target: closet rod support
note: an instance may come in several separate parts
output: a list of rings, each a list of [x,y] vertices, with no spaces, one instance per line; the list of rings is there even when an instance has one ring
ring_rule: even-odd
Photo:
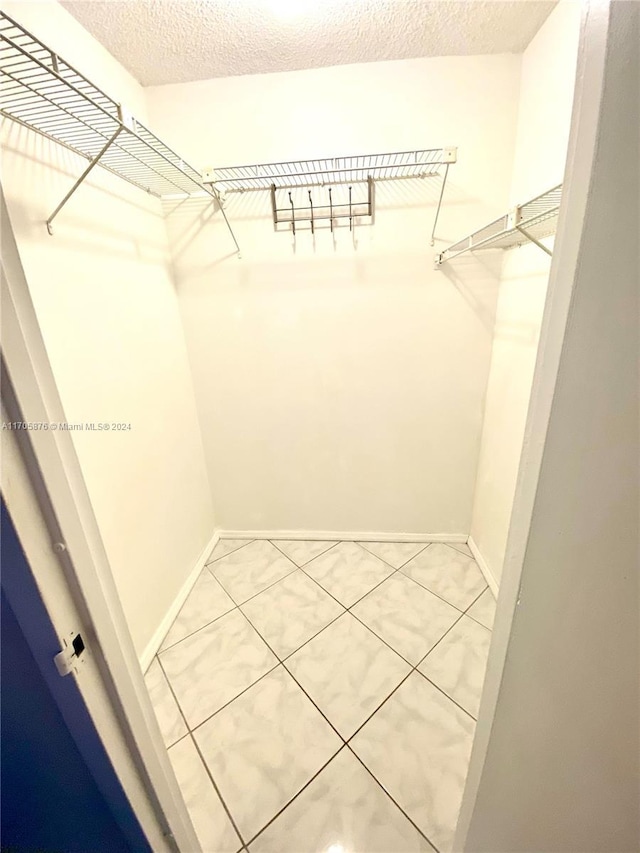
[[[435,234],[443,199],[445,187],[447,179],[449,167],[449,161],[445,165],[445,166],[437,208],[432,231],[430,245],[435,246]]]
[[[87,167],[47,220],[46,223],[48,233],[52,236],[53,232],[52,222],[60,211],[97,164],[124,128],[122,122],[97,155],[92,159]]]
[[[214,197],[218,205],[230,234],[235,245],[238,259],[241,259],[241,251],[240,247],[228,218],[224,209],[223,200],[220,194],[216,189],[212,187]]]
[[[534,237],[524,228],[517,224],[516,223],[515,227],[519,232],[523,234],[526,238],[537,246],[549,256],[552,257],[552,251]]]

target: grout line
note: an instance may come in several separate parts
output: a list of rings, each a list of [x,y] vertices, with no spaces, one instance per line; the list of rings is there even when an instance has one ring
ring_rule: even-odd
[[[256,631],[272,653],[278,660],[280,664],[316,708],[317,711],[323,716],[326,721],[338,736],[342,740],[343,744],[347,742],[333,724],[315,702],[305,689],[298,681],[285,664],[284,662],[266,640],[259,633],[249,618],[244,614],[251,627]]]
[[[185,640],[193,636],[216,622],[239,607],[231,599],[234,606],[220,615],[181,638],[165,648],[160,647],[157,653],[157,656],[173,648]]]
[[[207,570],[208,575],[212,577],[215,582],[220,586],[224,593],[228,595],[217,579],[212,574],[208,569],[208,565],[206,564],[198,577],[182,606],[176,615],[176,616],[167,630],[160,645],[157,650],[155,656],[159,655],[160,651],[165,651],[170,648],[176,645],[184,639],[187,639],[188,636],[191,636],[198,631],[215,621],[222,616],[226,614],[227,611],[199,628],[177,641],[164,649],[162,647],[163,643],[165,642],[166,638],[171,631],[174,626],[192,594],[194,588],[202,576],[202,574]]]
[[[228,707],[237,699],[262,680],[277,669],[281,662],[277,662],[250,684],[244,688],[234,697],[218,708],[207,717],[197,724],[190,730],[192,733],[211,720],[215,716]]]
[[[177,740],[169,745],[165,745],[167,752],[186,738],[189,737],[190,733],[188,729],[185,734],[180,736]]]
[[[284,575],[278,578],[266,587],[262,589],[245,600],[238,604],[237,600],[233,597],[231,593],[224,585],[221,579],[217,577],[215,578],[232,600],[237,608],[247,603],[262,593],[271,588],[295,572],[300,570],[293,561],[289,560],[293,568]]]
[[[468,613],[465,612],[464,616],[465,615],[477,624],[479,625],[491,633],[493,629],[488,627],[473,616]]]
[[[475,722],[478,720],[466,709],[461,705],[454,699],[442,688],[419,670],[417,670],[418,674],[424,678],[428,682],[454,704],[469,717]]]
[[[276,580],[268,586],[251,596],[240,604],[238,604],[219,578],[210,569],[210,573],[215,581],[219,584],[222,589],[231,600],[234,606],[224,613],[204,625],[201,626],[176,642],[165,648],[161,648],[157,654],[163,653],[176,646],[183,641],[194,635],[230,613],[235,609],[240,609],[242,606],[285,579],[291,575],[296,571],[302,570],[289,558],[284,554],[283,555],[291,563],[294,568],[289,572]],[[210,564],[204,567],[209,569]],[[177,620],[181,609],[176,617]],[[170,627],[166,634],[172,629]],[[245,546],[240,546],[239,550]],[[176,620],[173,621],[172,628]],[[252,544],[250,542],[246,544]]]
[[[190,729],[184,713],[182,709],[175,693],[172,685],[157,654],[156,659],[158,660],[158,664],[171,694],[175,702],[181,717],[182,718],[188,733]]]
[[[296,683],[309,699],[319,712],[329,724],[336,733],[343,741],[344,743],[348,743],[363,727],[391,697],[416,669],[424,659],[440,641],[442,638],[436,642],[423,658],[415,665],[406,659],[384,640],[380,637],[367,625],[358,618],[355,614],[351,613],[350,608],[346,608],[344,613],[343,613],[322,629],[310,639],[314,639],[320,635],[331,624],[348,613],[354,618],[374,636],[383,643],[397,656],[411,667],[409,671],[386,697],[382,701],[353,733],[346,740],[341,734],[304,688],[295,677],[288,667],[285,664],[285,660],[287,660],[295,654],[299,649],[289,655],[282,660],[275,651],[269,644],[267,641],[253,624],[249,618],[245,616],[250,623],[272,652],[278,659],[285,669]],[[462,617],[465,614],[462,611],[451,627],[447,630],[443,636],[445,636],[451,629]],[[322,589],[325,589],[314,578],[310,578]],[[389,577],[395,574],[395,569]],[[383,580],[376,586],[378,586],[385,581]],[[325,590],[326,594],[332,595],[329,593]],[[355,602],[352,607],[359,602]],[[364,594],[368,595],[369,593]]]
[[[276,652],[249,619],[246,617],[254,629],[258,633],[298,686],[345,744],[349,741],[376,712],[409,676],[416,667],[400,655],[385,641],[380,638],[367,626],[358,619],[354,614],[350,614],[377,638],[381,640],[390,650],[408,664],[411,668],[409,672],[404,676],[400,682],[391,692],[374,710],[367,718],[349,738],[345,739],[296,678],[285,663],[305,645],[319,636],[332,624],[349,613],[347,608],[343,612],[317,633],[304,644],[289,655],[284,658],[280,658]]]
[[[384,793],[395,805],[416,830],[428,843],[436,853],[440,853],[439,849],[434,845],[403,808],[399,804],[396,800],[377,778],[357,754],[351,746],[348,743],[346,747],[364,768]]]
[[[275,586],[279,583],[292,575],[296,571],[302,571],[305,575],[307,577],[315,583],[323,592],[327,594],[342,607],[343,607],[345,611],[351,612],[351,609],[354,607],[376,589],[388,580],[395,574],[400,571],[402,567],[398,568],[399,569],[394,569],[389,563],[384,563],[394,570],[391,573],[380,581],[373,587],[365,593],[358,599],[354,603],[347,607],[340,601],[335,596],[322,586],[322,584],[306,572],[303,566],[297,566],[284,552],[280,551],[284,557],[288,559],[292,564],[295,568],[287,574],[278,579],[272,583],[268,586],[251,596],[240,604],[237,604],[236,600],[232,597],[230,592],[226,589],[219,578],[218,578],[211,572],[212,575],[218,584],[222,587],[223,591],[227,594],[235,606],[231,608],[218,616],[214,619],[186,635],[165,648],[160,648],[157,654],[161,654],[173,648],[183,641],[194,635],[205,628],[209,626],[220,619],[224,616],[227,615],[235,609],[240,609],[246,604],[256,598],[263,593]],[[434,595],[457,610],[459,610],[459,608],[444,599],[436,593],[421,584],[413,579],[402,573],[405,578],[410,581],[417,584],[430,593]],[[325,554],[335,546],[334,544],[327,551],[323,552]],[[434,543],[428,543],[423,550],[429,547],[429,545]],[[488,587],[486,587],[478,597],[479,598]],[[314,560],[310,560],[304,566],[308,565]],[[306,642],[310,642],[308,640],[302,645],[306,645]],[[476,598],[472,604],[478,599]],[[465,613],[467,611],[459,611]],[[332,623],[328,623],[326,627]],[[411,663],[410,660],[406,662]],[[166,633],[168,634],[171,629]],[[360,544],[359,542],[354,544]],[[278,547],[275,544],[274,547]],[[317,556],[323,556],[322,554]],[[375,557],[377,555],[371,555]],[[175,619],[173,624],[171,625],[175,624]],[[336,545],[339,544],[341,543],[336,543]],[[257,541],[256,539],[252,541]],[[470,618],[475,618],[471,616]],[[478,621],[477,619],[473,621]],[[490,628],[486,630],[491,630]],[[381,560],[382,562],[386,561]],[[292,652],[291,654],[296,653]],[[357,616],[354,618],[358,618]],[[340,617],[336,617],[336,619],[338,618]],[[308,639],[312,639],[312,637]],[[286,656],[289,657],[290,655]],[[267,541],[269,540],[264,540]],[[245,546],[240,546],[243,547]],[[317,558],[312,558],[315,559]],[[376,558],[379,559],[381,558]],[[351,614],[354,615],[356,614]],[[478,623],[481,624],[483,623]],[[370,626],[365,626],[368,627]],[[487,626],[482,626],[485,627]]]
[[[205,563],[205,568],[222,559],[240,550],[250,544],[256,541],[260,540],[250,540],[244,541],[242,545],[236,547],[222,555],[216,558]],[[224,541],[223,539],[219,539],[217,544]],[[215,546],[213,552],[215,552]]]
[[[341,542],[333,542],[328,548],[311,558],[301,565],[296,564],[298,568],[302,568],[303,565],[307,565],[311,562],[319,557],[324,555],[337,546]],[[292,541],[290,540],[265,540],[270,542],[275,547],[286,557],[295,564],[295,561],[277,545],[277,541]],[[326,541],[328,540],[314,540],[316,541]],[[303,542],[306,540],[295,540]],[[307,540],[310,541],[315,541],[313,540]]]
[[[476,598],[469,606],[465,612],[468,617],[483,627],[491,633],[493,629],[485,625],[481,622],[475,617],[470,614],[469,611],[487,591],[490,591],[490,587],[487,585],[483,591]]]
[[[321,709],[316,703],[307,691],[300,683],[283,661],[282,664],[283,667],[300,689],[307,697],[340,739],[343,745],[346,744],[346,740]]]
[[[419,661],[416,665],[416,668],[420,666],[425,660],[450,632],[461,620],[463,616],[468,615],[466,610],[461,612],[459,617],[455,621],[440,638]],[[488,587],[484,587],[486,588],[468,605],[467,610],[473,605]]]
[[[418,666],[440,641],[451,629],[460,619],[464,614],[465,616],[465,611],[462,611],[458,608],[443,599],[420,584],[418,584],[421,588],[434,595],[445,603],[448,604],[456,610],[459,614],[454,623],[449,627],[445,633],[425,654],[420,660],[418,664],[414,664],[403,655],[396,649],[391,646],[385,639],[380,636],[367,624],[361,619],[360,619],[356,613],[352,612],[352,608],[353,608],[358,604],[372,592],[384,583],[392,578],[394,574],[396,574],[401,571],[398,569],[393,572],[387,577],[366,593],[359,599],[350,606],[345,608],[345,612],[349,613],[359,622],[373,634],[378,639],[386,645],[396,654],[404,660],[408,664],[413,667]],[[344,608],[344,605],[319,583],[316,579],[309,575],[307,575],[310,579],[316,583],[321,589],[329,595],[339,604]],[[411,582],[418,583],[412,579],[408,577],[402,573],[405,578]],[[315,636],[323,632],[319,631]],[[478,599],[474,599],[473,603]],[[326,625],[325,628],[330,626]],[[325,630],[324,628],[321,630]]]
[[[271,540],[267,540],[295,567],[292,571],[280,578],[239,605],[216,576],[212,574],[234,603],[235,607],[231,610],[189,635],[191,636],[236,609],[240,611],[242,615],[275,657],[278,663],[269,669],[228,702],[192,729],[190,729],[179,702],[158,655],[156,655],[163,675],[189,733],[181,737],[173,745],[186,737],[191,736],[209,777],[243,845],[243,849],[248,851],[248,847],[306,788],[328,765],[339,753],[346,746],[362,765],[369,774],[401,812],[433,848],[437,852],[438,850],[384,787],[359,757],[350,745],[351,741],[383,706],[409,678],[415,671],[474,721],[476,719],[429,678],[419,671],[418,667],[462,618],[478,599],[486,592],[487,586],[473,599],[464,612],[417,581],[402,573],[404,577],[420,586],[457,610],[460,615],[443,635],[415,665],[409,661],[360,619],[356,614],[351,612],[352,608],[404,567],[433,543],[427,543],[423,549],[397,569],[371,552],[359,543],[356,543],[375,558],[391,568],[392,572],[347,608],[331,593],[323,587],[321,583],[305,571],[303,568],[341,543],[336,543],[320,554],[301,566],[297,566],[294,561],[283,552]],[[287,803],[249,841],[245,842],[237,827],[225,802],[220,793],[210,772],[207,764],[195,741],[194,732],[222,710],[226,708],[265,677],[276,670],[280,664],[328,724],[342,742],[342,746],[329,759]],[[302,648],[318,636],[331,625],[347,613],[351,614],[365,628],[410,666],[410,670],[389,694],[375,709],[349,738],[345,739],[295,677],[285,663]],[[247,603],[295,572],[300,570],[323,591],[339,604],[343,611],[326,625],[291,653],[282,658],[273,648],[241,608]],[[185,637],[163,651],[174,647],[188,637]],[[243,546],[235,550],[240,550]]]
[[[190,728],[171,683],[158,657],[158,662],[169,689],[187,729],[187,734],[183,736],[171,746],[173,746],[186,737],[190,737],[217,794],[235,830],[242,846],[245,842],[230,812],[228,807],[217,786],[209,769],[208,765],[203,756]],[[178,783],[178,787],[184,800],[184,795],[181,787]],[[167,754],[170,748],[167,747]]]
[[[335,617],[310,637],[303,643],[293,651],[289,653],[280,660],[283,663],[288,660],[299,651],[319,635],[327,628],[348,612],[344,608],[343,611]]]
[[[394,573],[398,569],[390,563],[388,561],[369,550],[363,543],[359,542],[355,542],[351,544],[357,545],[365,551],[367,555],[372,557],[376,560],[391,568]]]
[[[433,544],[440,544],[438,543],[425,542],[418,552],[406,560],[398,567],[394,566],[383,558],[376,554],[367,547],[367,543],[363,542],[357,542],[357,544],[364,548],[370,554],[390,566],[396,571],[403,567]],[[423,544],[421,543],[398,543],[372,542],[371,544]]]
[[[466,613],[460,611],[460,614],[454,622],[436,642],[431,647],[427,653],[415,664],[412,663],[408,660],[378,635],[365,623],[361,622],[373,634],[411,666],[411,670],[407,674],[402,680],[347,740],[347,745],[352,739],[369,721],[415,671],[429,682],[474,720],[476,719],[443,690],[425,676],[418,668],[435,648],[460,621]],[[360,621],[355,614],[350,614]],[[477,598],[468,606],[471,607]]]
[[[466,545],[466,547],[469,547],[467,543],[460,543],[456,542],[456,543],[445,542],[443,543],[436,543],[438,544],[442,544],[454,549],[464,556],[471,560],[477,564],[477,562],[472,554],[467,553],[459,549],[459,545]]]
[[[364,627],[374,636],[398,656],[410,666],[414,668],[414,664],[398,651],[391,646],[385,639],[380,636],[368,625],[364,622],[354,613],[349,612],[352,617]]]
[[[248,617],[244,614],[247,620],[263,640],[268,647],[280,662],[284,669],[329,725],[340,739],[342,741],[342,745],[338,751],[331,756],[331,757],[315,775],[307,782],[303,788],[298,791],[294,797],[286,803],[279,812],[247,843],[250,844],[274,821],[291,803],[316,777],[337,755],[346,745],[351,751],[355,755],[353,751],[349,746],[350,741],[377,712],[399,688],[413,673],[417,667],[406,661],[411,668],[410,670],[393,690],[374,710],[367,718],[349,738],[345,739],[306,690],[300,683],[285,664],[285,661],[293,655],[289,655],[287,658],[281,659],[273,648],[269,644],[266,639],[262,636],[258,630]],[[434,849],[436,852],[437,849],[398,804],[388,793],[371,772],[366,768],[370,774],[405,816]],[[335,618],[331,624],[350,611],[344,610],[346,611]],[[398,654],[389,644],[382,640],[395,654]],[[328,627],[328,625],[315,635],[314,638],[318,636]],[[361,624],[377,637],[374,632],[361,622]],[[406,660],[402,656],[398,655],[402,660]],[[456,622],[462,617],[463,613],[461,613],[460,616]],[[350,614],[352,615],[360,622],[354,614]],[[361,760],[356,756],[359,761]]]
[[[201,750],[192,732],[188,732],[192,741],[207,774],[212,784],[214,789],[217,794],[230,821],[241,843],[241,849],[245,847],[246,843],[230,811],[213,776]]]
[[[382,707],[410,677],[416,668],[412,666],[409,671],[393,689],[367,717],[350,736],[346,741],[347,746],[351,741],[378,712]]]
[[[344,742],[337,751],[324,763],[292,798],[259,830],[246,844],[250,845],[283,813],[328,766],[347,746]]]
[[[425,660],[444,639],[451,631],[460,621],[465,614],[461,612],[460,614],[444,633],[431,647],[419,661],[416,665],[416,668],[420,666]]]
[[[474,606],[474,605],[489,588],[487,583],[484,588],[471,602],[464,611],[465,615],[467,615],[470,608]],[[474,617],[469,617],[472,618]],[[473,620],[476,621],[478,620]]]
[[[438,593],[428,587],[423,583],[405,573],[404,570],[407,564],[405,564],[402,568],[398,570],[408,579],[416,583],[424,589],[441,600],[453,607],[460,612],[463,613],[466,611],[460,609],[458,606],[453,604]]]
[[[327,594],[341,605],[345,610],[349,611],[364,598],[389,579],[395,574],[397,570],[393,570],[373,587],[363,594],[363,595],[350,605],[346,606],[327,589],[323,586],[321,582],[308,573],[305,568],[299,569],[302,571]]]
[[[460,620],[464,614],[462,612],[460,615],[444,634],[431,648],[417,664],[413,664],[406,659],[390,646],[369,628],[369,630],[405,661],[412,668],[388,695],[365,720],[352,735],[348,738],[347,743],[349,743],[358,733],[372,718],[412,674],[417,671],[420,675],[424,675],[417,669],[420,665],[431,652]],[[365,627],[369,627],[362,623]],[[353,613],[352,615],[357,619]]]

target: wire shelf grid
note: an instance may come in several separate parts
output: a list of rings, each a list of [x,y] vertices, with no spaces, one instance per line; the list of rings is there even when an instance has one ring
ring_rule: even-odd
[[[466,252],[492,248],[509,249],[532,241],[548,252],[538,241],[555,233],[562,194],[562,183],[502,216],[449,247],[436,257],[436,264],[439,265]]]
[[[385,180],[432,177],[439,175],[442,167],[454,162],[455,154],[453,149],[427,149],[422,150],[329,158],[321,158],[265,164],[216,168],[205,175],[205,183],[212,184],[227,192],[240,192],[268,190],[274,185],[278,188],[312,187],[366,182],[370,177],[376,180]]]
[[[160,197],[211,192],[203,187],[199,173],[185,162],[170,148],[134,118],[124,115],[119,105],[105,93],[4,13],[0,13],[0,113],[60,144],[91,161],[100,155],[99,164],[148,193]]]

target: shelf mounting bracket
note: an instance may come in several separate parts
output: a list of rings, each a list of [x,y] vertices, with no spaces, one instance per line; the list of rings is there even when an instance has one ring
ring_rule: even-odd
[[[441,187],[432,231],[430,244],[433,248],[435,244],[435,234],[444,194],[449,168],[449,162],[446,162],[445,165]]]
[[[521,233],[530,241],[543,251],[549,256],[552,257],[552,251],[543,244],[538,240],[524,228],[517,224],[516,223],[515,228]]]
[[[47,220],[46,222],[48,234],[52,235],[53,231],[52,222],[67,202],[90,173],[117,138],[120,133],[123,129],[124,125],[120,124],[113,135],[108,139],[106,143],[97,155],[92,159],[87,167]]]

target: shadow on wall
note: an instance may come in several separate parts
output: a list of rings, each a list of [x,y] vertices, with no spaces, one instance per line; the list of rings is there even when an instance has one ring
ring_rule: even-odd
[[[316,223],[313,235],[309,222],[296,225],[296,235],[289,226],[274,228],[270,191],[228,193],[225,202],[225,211],[241,247],[243,259],[266,260],[323,255],[351,256],[354,250],[383,256],[403,253],[424,254],[425,264],[432,268],[436,249],[429,244],[442,184],[439,177],[381,182],[375,184],[375,213],[373,221],[367,216],[354,216],[351,231],[349,219],[336,220],[333,232],[328,221]],[[235,253],[229,249],[233,244],[217,205],[208,198],[190,198],[181,200],[164,200],[163,205],[174,265],[178,277],[213,269],[226,260],[234,261]],[[486,217],[486,205],[457,186],[449,179],[435,237],[441,249],[460,238],[463,228],[454,224],[462,218],[462,224]]]
[[[2,137],[3,170],[8,191],[16,197],[11,200],[11,210],[29,224],[29,234],[37,238],[43,237],[56,241],[56,246],[65,251],[85,251],[89,253],[115,255],[149,264],[168,263],[167,246],[165,240],[153,240],[139,229],[132,234],[130,212],[144,214],[146,223],[154,220],[162,228],[163,213],[160,201],[97,167],[78,188],[53,222],[54,236],[47,235],[46,221],[87,166],[88,161],[60,145],[11,121],[4,120],[1,127]],[[11,193],[11,187],[16,187],[29,198],[26,204],[17,193]],[[123,215],[122,205],[126,205],[128,212]],[[127,227],[122,226],[123,219],[127,221]]]
[[[493,335],[494,331],[496,295],[501,278],[503,263],[503,253],[500,249],[486,254],[467,255],[448,262],[440,266],[439,271],[455,288],[472,309],[489,335]]]

